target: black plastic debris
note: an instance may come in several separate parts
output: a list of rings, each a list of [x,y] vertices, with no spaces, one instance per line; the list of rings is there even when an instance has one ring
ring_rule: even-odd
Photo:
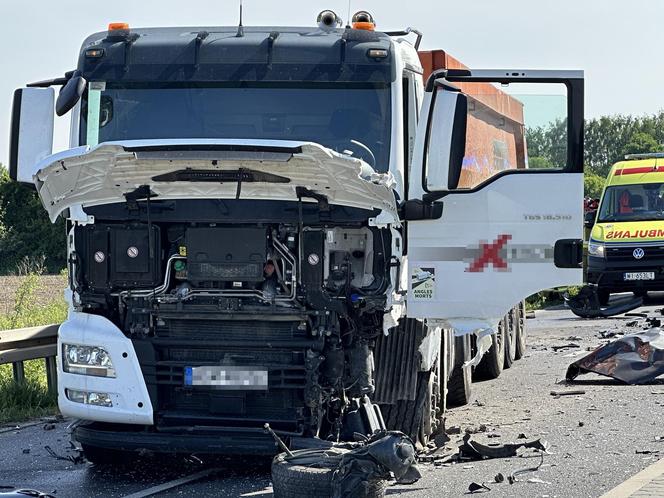
[[[463,438],[463,444],[459,446],[459,460],[478,460],[498,458],[508,458],[516,456],[518,449],[523,448],[535,449],[541,451],[546,451],[546,444],[539,440],[528,441],[521,443],[511,443],[499,445],[485,445],[471,440],[471,434],[466,434]]]
[[[596,286],[584,286],[577,295],[571,297],[565,294],[564,299],[565,303],[574,314],[582,318],[593,318],[608,317],[628,312],[643,305],[643,299],[639,297],[624,299],[615,302],[610,306],[603,308],[600,305],[596,289]]]
[[[566,375],[567,381],[573,381],[578,375],[591,372],[610,377],[629,384],[642,384],[650,382],[664,373],[664,331],[660,328],[653,328],[646,331],[626,335],[604,345],[569,366]]]
[[[471,493],[475,493],[488,491],[492,490],[489,487],[483,484],[472,482],[469,486],[468,491]]]

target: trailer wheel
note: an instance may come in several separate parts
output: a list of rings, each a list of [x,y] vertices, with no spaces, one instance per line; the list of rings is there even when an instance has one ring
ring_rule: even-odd
[[[85,458],[90,462],[96,465],[121,465],[132,462],[135,458],[136,455],[132,452],[103,448],[81,444],[82,451]]]
[[[505,317],[499,323],[497,333],[492,335],[492,345],[488,351],[484,355],[474,371],[475,377],[482,380],[488,380],[498,378],[502,372],[504,367],[505,349],[505,327]]]
[[[272,483],[275,498],[285,498],[332,497],[332,479],[335,469],[322,466],[315,467],[294,464],[285,459],[285,454],[279,454],[272,462]],[[365,496],[369,498],[378,498],[384,496],[387,485],[387,481],[382,480],[370,481]]]
[[[454,365],[453,370],[448,382],[447,404],[450,406],[462,406],[468,404],[470,400],[472,388],[472,371],[471,367],[463,368],[463,364],[472,358],[470,334],[465,336],[454,337]]]
[[[516,308],[512,308],[508,313],[504,319],[505,323],[505,348],[504,368],[507,369],[511,367],[516,360],[517,335],[516,318]]]
[[[516,359],[519,360],[525,355],[526,349],[526,328],[525,305],[525,301],[522,301],[515,309],[515,319],[517,341],[516,344]]]

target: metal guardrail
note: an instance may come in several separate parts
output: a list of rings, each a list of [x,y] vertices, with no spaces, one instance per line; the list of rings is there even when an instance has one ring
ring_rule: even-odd
[[[25,382],[24,361],[43,358],[45,362],[48,387],[50,392],[57,393],[57,370],[56,365],[57,343],[57,334],[59,323],[45,326],[15,329],[0,331],[0,365],[12,363],[14,381],[20,384]]]

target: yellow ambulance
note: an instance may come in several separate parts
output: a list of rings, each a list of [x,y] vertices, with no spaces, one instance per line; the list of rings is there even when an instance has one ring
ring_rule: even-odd
[[[664,153],[627,155],[625,160],[613,165],[607,179],[589,239],[587,278],[589,283],[597,284],[600,303],[607,304],[611,293],[631,291],[636,295],[645,296],[649,290],[664,290]],[[589,213],[590,218],[585,221],[592,223],[593,216]]]

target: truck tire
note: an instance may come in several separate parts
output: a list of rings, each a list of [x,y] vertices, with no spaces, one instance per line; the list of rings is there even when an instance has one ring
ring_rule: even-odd
[[[131,452],[103,448],[82,444],[81,446],[84,457],[90,462],[96,465],[121,465],[132,462],[136,458],[136,454]]]
[[[527,335],[526,330],[525,303],[523,300],[515,309],[516,313],[516,320],[515,324],[517,328],[516,359],[518,360],[522,358],[525,354],[526,350],[526,339]]]
[[[504,368],[509,369],[516,360],[517,335],[516,318],[516,308],[512,308],[505,317],[505,349]]]
[[[463,368],[463,364],[467,361],[471,359],[472,356],[470,335],[467,334],[459,337],[454,337],[454,367],[448,382],[447,402],[448,406],[461,406],[469,404],[472,390],[472,371],[471,367]]]
[[[597,291],[598,300],[600,305],[604,306],[608,305],[610,298],[610,294],[611,294],[609,290],[604,288],[598,288]]]
[[[380,406],[386,426],[389,430],[398,430],[409,436],[415,442],[423,447],[427,446],[430,436],[435,431],[426,429],[437,425],[432,412],[432,406],[435,401],[433,394],[434,383],[432,377],[434,373],[430,372],[419,372],[418,375],[415,400],[400,400],[393,404]]]
[[[504,367],[505,349],[505,317],[499,322],[497,333],[492,335],[492,345],[488,351],[484,355],[474,371],[475,378],[483,380],[488,380],[498,378],[502,372]]]
[[[284,454],[279,454],[272,462],[272,479],[274,498],[299,498],[316,497],[327,498],[332,496],[332,479],[335,469],[323,467],[313,467],[293,464],[283,458]],[[376,498],[383,497],[388,483],[383,480],[370,481],[366,494],[367,498]]]

